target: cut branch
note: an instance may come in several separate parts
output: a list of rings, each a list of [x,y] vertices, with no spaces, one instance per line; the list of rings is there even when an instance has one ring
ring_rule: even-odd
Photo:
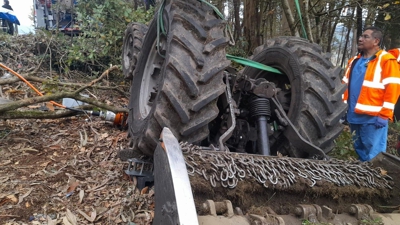
[[[38,112],[34,113],[31,111],[14,111],[19,108],[43,102],[59,100],[63,98],[72,98],[84,102],[102,109],[111,111],[116,113],[121,112],[128,112],[127,108],[114,107],[92,99],[81,96],[80,93],[84,90],[91,87],[98,82],[108,75],[111,71],[119,69],[116,65],[107,70],[98,78],[72,92],[62,92],[49,95],[42,96],[29,98],[3,104],[0,105],[0,114],[2,114],[0,117],[4,119],[10,118],[48,118],[50,117],[45,117],[46,113]],[[47,113],[51,118],[57,118],[64,117],[68,114],[65,112],[55,112],[53,113]],[[72,113],[69,115],[74,115],[77,113]],[[13,113],[16,115],[13,117]],[[36,117],[33,116],[36,115]]]

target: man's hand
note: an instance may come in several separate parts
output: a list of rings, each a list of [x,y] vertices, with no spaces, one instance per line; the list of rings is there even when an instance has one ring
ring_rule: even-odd
[[[374,125],[375,125],[377,129],[382,128],[386,126],[387,126],[388,122],[388,119],[384,119],[380,117],[377,117],[377,119]]]

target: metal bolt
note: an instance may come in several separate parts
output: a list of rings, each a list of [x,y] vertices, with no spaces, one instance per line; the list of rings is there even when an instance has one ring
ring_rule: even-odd
[[[303,212],[302,208],[298,206],[298,207],[295,208],[295,213],[297,216],[301,216]]]
[[[358,213],[357,212],[357,208],[354,206],[350,206],[349,211],[349,213],[354,214]]]
[[[209,207],[207,203],[203,203],[202,206],[203,209],[207,211],[209,210]]]

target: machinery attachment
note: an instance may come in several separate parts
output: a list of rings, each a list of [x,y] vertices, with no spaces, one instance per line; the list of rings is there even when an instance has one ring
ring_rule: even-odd
[[[155,181],[155,216],[153,223],[154,224],[172,225],[183,224],[193,225],[198,223],[194,201],[191,190],[189,178],[187,173],[184,159],[177,140],[168,128],[164,128],[161,137],[160,142],[157,146],[154,156]]]
[[[375,168],[368,164],[356,162],[352,163],[336,160],[331,161],[303,160],[287,158],[222,152],[218,151],[205,150],[198,146],[179,142],[168,128],[164,128],[154,156],[155,196],[155,217],[152,224],[174,225],[178,224],[259,225],[269,224],[284,225],[301,224],[305,221],[316,224],[321,223],[338,224],[358,224],[362,221],[377,221],[384,225],[397,224],[400,219],[400,213],[377,213],[369,204],[356,204],[344,199],[338,200],[344,207],[340,210],[331,202],[338,202],[333,199],[323,205],[317,204],[311,199],[299,201],[295,196],[285,204],[292,207],[285,213],[281,213],[278,208],[274,207],[274,199],[262,203],[262,207],[256,208],[235,207],[234,201],[226,200],[230,197],[235,200],[233,193],[245,191],[247,199],[253,195],[252,205],[256,206],[257,200],[261,200],[267,192],[258,192],[257,188],[260,187],[265,190],[271,190],[281,196],[283,192],[290,192],[293,197],[296,190],[304,194],[320,187],[347,187],[349,191],[354,186],[362,193],[368,189],[383,193],[393,188],[391,179],[388,175],[380,173],[381,168]],[[199,191],[199,186],[209,186],[211,190]],[[218,199],[213,199],[211,193],[218,193]],[[246,184],[250,184],[247,190],[243,189]],[[298,189],[303,186],[303,190]]]
[[[140,191],[141,190],[146,186],[152,185],[154,183],[153,168],[153,163],[135,158],[131,158],[133,159],[128,159],[129,165],[128,163],[128,167],[125,171],[126,174],[132,177],[136,177],[137,181],[137,187]]]

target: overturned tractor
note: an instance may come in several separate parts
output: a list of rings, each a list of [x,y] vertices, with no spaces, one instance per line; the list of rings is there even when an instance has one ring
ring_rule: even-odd
[[[156,195],[156,224],[181,224],[184,215],[178,212],[181,206],[176,197],[168,200],[157,198],[157,194],[177,196],[176,177],[191,176],[188,193],[193,193],[195,206],[197,216],[206,215],[230,217],[225,224],[271,224],[265,221],[266,215],[286,215],[293,213],[307,219],[323,211],[328,213],[326,217],[317,216],[316,221],[333,222],[333,214],[344,213],[350,207],[357,212],[362,211],[356,203],[371,204],[393,204],[393,181],[384,170],[357,162],[352,163],[328,159],[326,154],[333,149],[335,139],[341,132],[344,126],[339,122],[348,107],[340,100],[346,86],[340,82],[340,68],[334,67],[318,45],[297,37],[278,37],[257,48],[253,57],[255,67],[248,66],[239,72],[230,67],[225,50],[230,41],[225,30],[227,25],[211,5],[204,1],[192,0],[166,0],[161,6],[148,28],[138,24],[130,24],[125,33],[123,53],[123,65],[125,76],[132,80],[128,122],[132,149],[118,153],[122,159],[134,158],[141,155],[154,156]],[[182,169],[171,165],[171,157],[178,161],[183,151],[186,168]],[[164,128],[168,128],[168,138],[173,141],[167,143],[160,135]],[[169,189],[157,189],[157,182],[164,184],[175,184]],[[365,215],[371,217],[370,208],[366,206]],[[202,224],[213,224],[208,220],[200,220]],[[154,155],[157,146],[164,150]],[[230,202],[241,208],[234,211]],[[180,146],[174,142],[175,138],[181,142]]]

